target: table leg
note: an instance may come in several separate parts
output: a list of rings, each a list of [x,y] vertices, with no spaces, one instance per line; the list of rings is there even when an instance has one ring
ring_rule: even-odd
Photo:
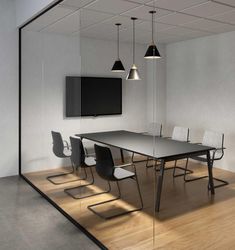
[[[124,160],[123,150],[121,149],[120,148],[121,159],[122,163],[125,163]]]
[[[212,170],[212,165],[210,157],[210,151],[207,151],[207,160],[208,170],[209,182],[211,193],[211,194],[215,194],[214,187],[213,175]]]
[[[155,209],[158,213],[160,209],[161,194],[162,190],[163,181],[165,166],[165,160],[161,160],[160,170],[159,173],[158,178],[157,189],[157,193],[156,202]]]

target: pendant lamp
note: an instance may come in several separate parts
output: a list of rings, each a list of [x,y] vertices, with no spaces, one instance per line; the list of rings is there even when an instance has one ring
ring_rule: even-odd
[[[120,23],[119,23],[114,24],[117,26],[117,60],[115,61],[111,71],[114,72],[125,72],[125,69],[120,59],[119,54],[119,29],[121,25]]]
[[[149,12],[152,16],[152,41],[150,46],[149,46],[145,55],[144,58],[149,59],[154,59],[161,58],[161,56],[158,50],[154,41],[154,14],[157,12],[155,11],[149,11]]]
[[[133,64],[128,75],[126,79],[129,80],[141,80],[137,67],[135,64],[135,22],[137,19],[136,17],[132,17],[131,19],[133,22]]]

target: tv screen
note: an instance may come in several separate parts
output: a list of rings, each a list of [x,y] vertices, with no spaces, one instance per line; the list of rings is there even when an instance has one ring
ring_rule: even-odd
[[[122,78],[112,78],[90,77],[80,77],[66,76],[66,117],[92,116],[105,115],[111,115],[122,114]]]

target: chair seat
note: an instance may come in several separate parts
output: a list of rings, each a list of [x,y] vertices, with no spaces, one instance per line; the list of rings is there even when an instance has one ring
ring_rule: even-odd
[[[88,166],[95,166],[96,164],[95,158],[93,157],[86,157],[85,160],[85,164]]]
[[[135,175],[136,174],[132,172],[118,167],[119,168],[115,168],[114,173],[114,177],[118,179],[119,180],[121,180],[127,178],[134,177]]]
[[[66,157],[70,157],[71,155],[71,150],[67,148],[64,148],[63,153]]]

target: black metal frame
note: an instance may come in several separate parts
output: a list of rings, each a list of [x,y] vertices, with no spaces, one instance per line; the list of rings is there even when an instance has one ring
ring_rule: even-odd
[[[83,178],[78,178],[74,179],[61,182],[57,182],[53,181],[53,179],[59,177],[64,176],[71,175],[76,173],[76,165],[75,167],[73,163],[71,160],[71,164],[72,170],[68,172],[64,172],[56,174],[51,175],[46,177],[46,179],[52,183],[52,184],[57,185],[65,184],[71,182],[73,182],[81,180],[86,180],[87,178],[87,174],[85,170],[85,177]],[[68,142],[65,140],[63,140],[63,141],[65,145],[64,146],[64,150],[66,147],[69,151],[69,148],[70,150]],[[70,158],[70,156],[68,156],[64,154],[63,153],[63,158]]]
[[[186,169],[188,162],[188,158],[186,158],[186,163],[185,168],[178,166],[177,165],[177,160],[173,161],[175,162],[173,167],[169,167],[165,168],[166,172],[168,170],[172,170],[173,168],[173,178],[174,178],[187,175],[188,174],[192,174],[193,172],[192,170]],[[149,168],[154,167],[156,172],[158,172],[161,170],[157,167],[160,167],[161,163],[157,163],[157,160],[152,159],[148,158],[146,164],[146,168]],[[176,169],[178,169],[184,171],[184,173],[180,174],[176,174]],[[151,160],[155,162],[156,163],[152,165],[148,165],[148,161]]]
[[[186,158],[186,163],[185,168],[178,166],[177,165],[177,160],[175,160],[175,163],[173,169],[173,176],[174,178],[187,175],[188,174],[192,174],[193,172],[192,170],[186,169],[188,162],[188,158]],[[181,170],[185,172],[181,174],[176,174],[176,169],[180,169]],[[169,167],[168,169],[170,169]]]
[[[128,214],[133,213],[131,212],[141,211],[143,208],[143,202],[139,184],[137,174],[136,168],[134,164],[132,163],[124,165],[125,167],[130,166],[132,166],[134,170],[135,174],[134,176],[121,179],[117,181],[116,182],[118,191],[118,195],[116,198],[101,202],[90,205],[87,208],[95,214],[101,218],[107,220],[111,219]],[[131,179],[136,181],[136,183],[138,191],[139,199],[140,197],[141,206],[138,208],[130,210],[124,212],[109,216],[105,216],[100,213],[99,213],[93,209],[93,207],[97,207],[107,203],[115,201],[121,199],[121,192],[119,184],[120,181],[124,180],[127,179]],[[108,181],[109,185],[110,187],[110,183]]]
[[[188,162],[188,158],[186,158],[186,161],[185,168],[178,166],[177,165],[177,160],[173,161],[175,162],[173,167],[168,167],[164,170],[172,170],[173,168],[173,178],[178,178],[176,177],[184,176],[190,174],[194,173],[193,172],[192,170],[186,169],[187,167]],[[180,174],[176,174],[176,169],[178,169],[184,171],[184,172]],[[155,171],[159,172],[160,170],[156,167],[160,166],[160,164],[156,164],[155,169]]]
[[[214,183],[211,161],[210,154],[210,150],[215,150],[215,148],[211,147],[210,149],[204,150],[199,151],[195,153],[186,153],[180,154],[176,156],[170,156],[165,158],[153,159],[156,160],[160,160],[161,162],[160,169],[160,173],[158,176],[158,184],[156,202],[155,210],[159,213],[161,197],[161,193],[165,168],[165,163],[171,161],[173,161],[181,159],[186,159],[190,157],[205,155],[207,156],[208,175],[209,179],[210,191],[213,196],[215,193]],[[121,148],[109,143],[106,143],[103,141],[95,139],[92,139],[86,136],[86,134],[78,134],[75,136],[78,136],[83,139],[87,139],[93,141],[113,147],[116,147],[122,150],[124,150],[131,151],[125,148]],[[130,151],[133,153],[140,154],[139,152]],[[143,155],[148,157],[148,155],[141,154]]]
[[[163,183],[164,174],[165,168],[165,163],[169,161],[181,159],[188,158],[189,156],[189,154],[185,154],[187,155],[182,155],[178,157],[175,159],[173,157],[169,157],[165,159],[161,159],[160,169],[159,171],[157,187],[157,192],[155,208],[156,212],[159,212],[160,208],[161,199],[161,195]],[[191,154],[191,156],[199,156],[205,154],[203,155],[207,154],[206,155],[207,162],[208,172],[209,181],[210,191],[213,196],[215,193],[215,189],[213,179],[214,181],[212,170],[213,165],[211,164],[210,151],[211,150],[206,150],[208,151],[203,151],[205,152]]]
[[[191,170],[187,169],[188,159],[187,157],[186,159],[186,163],[185,168],[178,166],[177,165],[177,161],[176,159],[173,167],[164,168],[166,169],[164,170],[169,170],[173,169],[173,178],[178,178],[176,177],[184,176],[188,174],[192,174],[194,172]],[[159,163],[155,162],[157,161],[148,157],[146,163],[146,168],[148,168],[155,167],[155,170],[158,172],[161,170],[157,168],[157,167],[161,166],[161,163],[157,164]],[[180,174],[176,174],[176,169],[178,169],[184,171],[184,172]],[[189,137],[189,129],[188,127],[187,138],[187,142],[190,142]],[[148,165],[149,160],[153,160],[154,162],[154,164],[152,165]],[[169,138],[169,139],[172,137],[166,137],[164,138]]]
[[[72,162],[71,160],[71,162],[72,170],[69,172],[64,173],[60,173],[52,175],[46,177],[46,179],[52,183],[52,184],[57,185],[65,184],[67,183],[74,182],[82,180],[86,180],[87,178],[87,173],[85,169],[84,170],[85,175],[84,178],[78,178],[74,179],[61,182],[57,182],[53,181],[53,179],[58,177],[65,176],[69,175],[76,174],[76,168]]]
[[[215,149],[213,152],[212,158],[210,159],[211,165],[213,168],[214,161],[217,160],[221,160],[223,158],[224,154],[224,133],[222,136],[222,147],[220,148]],[[207,178],[208,178],[208,175],[197,177],[189,179],[186,178],[186,171],[188,171],[188,159],[187,159],[184,176],[184,181],[187,182],[191,182],[202,179]],[[222,187],[230,184],[228,183],[230,182],[214,177],[212,178],[222,184],[214,185],[214,188],[217,188]],[[222,150],[222,155],[220,157],[216,158],[215,159],[215,155],[218,150]],[[208,182],[208,190],[210,190],[210,185]],[[204,159],[206,160],[201,159],[202,160],[205,162],[208,160]],[[195,143],[198,144],[202,144],[200,143]]]
[[[22,96],[21,98],[22,93],[21,89],[22,81],[22,63],[21,65],[22,57],[22,53],[21,49],[22,41],[22,29],[41,16],[56,6],[61,2],[64,0],[57,0],[57,1],[41,12],[33,18],[18,28],[18,48],[19,46],[18,69],[19,84],[18,97],[18,103],[19,107],[18,111],[19,115],[18,131],[19,135],[18,140],[19,140],[18,145],[19,149],[18,154],[19,160],[18,169],[18,173],[21,178],[25,181],[44,198],[53,206],[72,223],[100,248],[100,249],[107,250],[108,248],[104,245],[88,231],[81,225],[75,220],[59,206],[44,193],[31,182],[27,177],[22,174],[22,163],[21,165],[22,159],[21,155],[22,153],[22,146],[21,148],[22,140],[22,125],[21,127],[22,121],[21,115],[22,113]]]
[[[86,168],[89,168],[90,170],[92,179],[90,183],[82,185],[79,185],[77,186],[64,189],[64,192],[74,199],[81,199],[90,197],[102,194],[109,193],[111,191],[111,187],[109,181],[108,184],[108,190],[92,194],[80,196],[76,196],[71,193],[70,191],[73,190],[80,189],[94,184],[94,177],[92,169],[92,166],[83,166],[85,167],[80,167],[84,169],[84,170],[86,174]]]
[[[191,170],[186,169],[188,162],[188,158],[186,158],[186,163],[185,168],[183,168],[179,166],[177,166],[177,160],[175,160],[175,163],[173,167],[167,168],[165,169],[168,170],[173,169],[173,178],[174,178],[187,175],[187,174],[191,174],[194,172]],[[184,172],[180,174],[176,174],[176,169],[178,169],[184,171]],[[190,142],[189,137],[189,127],[187,130],[187,142]]]

